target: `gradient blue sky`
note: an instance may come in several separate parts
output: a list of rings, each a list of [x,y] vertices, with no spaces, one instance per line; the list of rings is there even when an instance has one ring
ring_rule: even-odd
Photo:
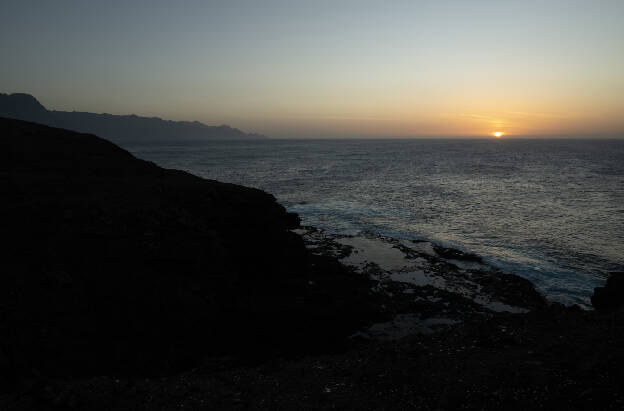
[[[155,116],[178,120],[197,120],[212,124],[223,123],[277,137],[406,136],[483,136],[499,130],[509,135],[624,135],[624,1],[336,1],[22,1],[3,2],[0,18],[0,92],[26,92],[35,95],[47,108]]]

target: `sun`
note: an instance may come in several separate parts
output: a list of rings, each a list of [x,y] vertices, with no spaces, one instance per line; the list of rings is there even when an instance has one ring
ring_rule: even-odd
[[[499,138],[503,136],[504,134],[503,132],[497,131],[492,133],[494,137]]]

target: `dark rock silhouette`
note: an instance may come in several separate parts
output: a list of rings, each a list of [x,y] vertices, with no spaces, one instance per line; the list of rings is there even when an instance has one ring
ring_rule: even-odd
[[[206,180],[175,170],[166,170],[135,157],[106,140],[93,136],[16,120],[0,119],[0,192],[0,218],[5,245],[0,252],[0,365],[16,374],[42,373],[46,375],[157,374],[184,366],[214,353],[235,353],[261,359],[276,353],[295,354],[333,349],[369,316],[366,299],[370,287],[367,281],[350,273],[337,262],[309,255],[300,237],[288,230],[299,225],[298,216],[286,212],[271,195],[256,189]]]
[[[451,259],[465,261],[482,262],[482,258],[474,253],[464,252],[463,251],[451,248],[447,248],[439,245],[434,245],[434,250],[441,258]]]
[[[30,119],[30,121],[39,122],[48,121],[50,117],[48,110],[42,105],[31,95],[22,93],[17,93],[9,95],[0,93],[0,109],[1,117]]]
[[[264,139],[263,135],[245,132],[225,125],[217,126],[209,126],[200,122],[172,121],[165,120],[155,117],[150,118],[131,115],[98,114],[85,112],[78,112],[52,111],[48,110],[31,95],[21,93],[11,94],[0,94],[0,117],[18,119],[81,132],[95,134],[116,143],[130,143],[164,141],[204,140],[208,139],[235,140]]]
[[[609,277],[604,287],[598,287],[594,289],[594,293],[591,298],[592,305],[598,310],[609,311],[624,307],[624,272],[613,272]]]

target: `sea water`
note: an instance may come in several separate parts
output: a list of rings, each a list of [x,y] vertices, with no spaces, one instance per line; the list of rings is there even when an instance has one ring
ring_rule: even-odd
[[[521,139],[461,140],[381,140],[278,140],[190,142],[128,147],[135,155],[168,168],[182,169],[203,177],[259,188],[271,193],[290,211],[298,213],[304,225],[311,225],[333,232],[353,234],[366,230],[405,239],[424,239],[476,253],[502,270],[528,278],[552,300],[587,306],[594,287],[601,285],[610,271],[624,271],[624,140],[525,140]]]

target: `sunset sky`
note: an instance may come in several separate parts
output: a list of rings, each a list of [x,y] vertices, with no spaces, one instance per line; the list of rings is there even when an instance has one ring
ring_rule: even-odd
[[[22,1],[3,2],[0,18],[0,93],[26,92],[34,95],[49,109],[146,115],[178,120],[197,120],[210,124],[226,124],[275,137],[360,137],[487,136],[499,130],[509,136],[571,135],[624,136],[624,0],[458,1],[221,1]]]

